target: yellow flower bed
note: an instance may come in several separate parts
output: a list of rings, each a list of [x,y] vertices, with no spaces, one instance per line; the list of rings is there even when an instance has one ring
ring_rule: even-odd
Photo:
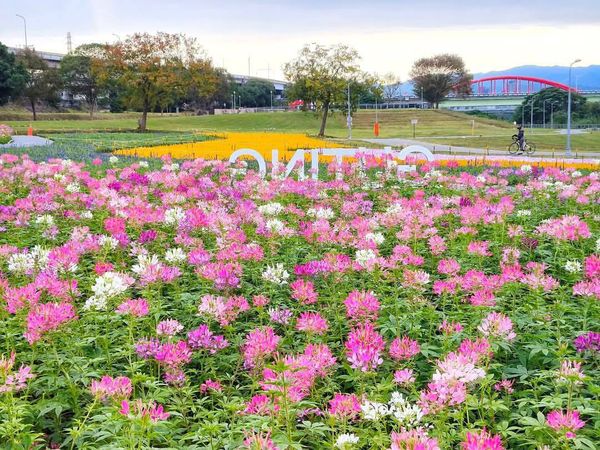
[[[524,165],[536,166],[541,168],[548,167],[552,167],[562,169],[570,168],[574,169],[595,170],[600,169],[600,160],[593,162],[589,161],[575,162],[560,160],[541,160],[537,161],[525,160],[503,159],[491,159],[480,158],[476,159],[437,159],[441,166],[456,165],[460,167],[486,166],[507,167],[520,167]]]
[[[337,144],[321,139],[310,137],[302,134],[259,132],[230,132],[226,133],[211,134],[215,139],[205,141],[170,145],[139,147],[116,151],[115,154],[143,157],[158,157],[169,155],[174,158],[181,158],[226,159],[236,150],[245,148],[254,149],[269,160],[271,159],[271,150],[277,149],[282,160],[289,159],[296,149],[329,148],[341,146]]]

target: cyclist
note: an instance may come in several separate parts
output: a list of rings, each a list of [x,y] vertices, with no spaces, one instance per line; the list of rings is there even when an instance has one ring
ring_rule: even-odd
[[[519,153],[523,153],[524,151],[525,144],[524,129],[522,125],[518,123],[517,128],[518,132],[517,134],[517,138],[519,145]]]

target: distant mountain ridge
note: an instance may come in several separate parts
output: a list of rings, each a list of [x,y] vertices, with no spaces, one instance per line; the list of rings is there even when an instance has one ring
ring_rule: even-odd
[[[503,70],[475,73],[473,75],[474,79],[496,76],[510,75],[535,77],[550,80],[568,85],[568,74],[569,70],[568,66],[545,66],[525,65]],[[585,67],[574,67],[572,73],[572,82],[573,86],[580,90],[600,90],[600,65],[592,65]],[[404,96],[413,96],[413,90],[412,83],[409,81],[401,83],[400,93]]]
[[[545,66],[525,65],[503,70],[480,73],[474,73],[474,79],[486,77],[510,75],[523,76],[528,76],[546,79],[565,84],[568,84],[569,67],[561,66]],[[591,65],[586,67],[573,67],[572,76],[572,86],[582,90],[600,90],[600,65]]]

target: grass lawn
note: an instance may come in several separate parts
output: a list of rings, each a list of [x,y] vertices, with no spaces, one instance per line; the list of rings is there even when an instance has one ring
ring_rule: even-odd
[[[242,132],[269,131],[303,133],[315,136],[319,131],[320,119],[316,114],[307,112],[263,113],[213,116],[196,116],[154,115],[149,118],[148,125],[150,131],[175,131],[182,132],[205,131],[238,131]],[[418,118],[417,135],[437,136],[456,135],[471,133],[472,116],[447,111],[419,110],[400,110],[380,113],[381,137],[412,137],[412,128],[409,121],[413,118]],[[37,133],[46,135],[58,132],[81,131],[133,131],[137,126],[137,120],[129,116],[113,118],[92,120],[42,120],[32,123]],[[354,116],[353,137],[372,137],[375,114],[370,111],[360,111]],[[340,138],[347,136],[346,119],[342,114],[336,113],[328,119],[326,132],[328,136]],[[511,125],[505,122],[476,118],[476,129],[478,133],[493,134],[504,131]],[[30,123],[25,121],[8,121],[19,133],[25,133]]]
[[[434,138],[422,139],[431,142],[437,142],[443,144],[457,146],[506,150],[511,141],[511,135],[501,136],[471,136],[444,138]],[[566,135],[547,130],[535,130],[532,134],[528,129],[526,133],[526,138],[536,144],[538,150],[556,151],[556,153],[562,155],[566,145]],[[587,153],[600,153],[600,132],[596,131],[592,131],[582,134],[573,134],[571,138],[571,145],[573,152],[584,154]]]
[[[213,116],[151,115],[148,122],[149,130],[156,132],[147,134],[131,133],[137,126],[137,115],[128,114],[100,114],[96,120],[41,120],[33,123],[36,133],[64,143],[70,139],[92,143],[99,151],[139,146],[189,142],[204,139],[195,133],[226,132],[278,132],[317,135],[321,119],[316,114],[307,112],[263,113]],[[411,119],[417,118],[415,138],[419,140],[459,146],[505,150],[515,130],[511,122],[482,118],[445,110],[407,110],[383,111],[379,113],[380,138],[413,138]],[[535,130],[531,138],[540,149],[561,151],[565,147],[566,136],[547,130]],[[373,137],[374,111],[359,111],[354,115],[352,135],[354,140]],[[572,135],[572,148],[578,152],[600,152],[600,132]],[[347,138],[346,119],[342,113],[336,113],[328,119],[326,134],[332,138]],[[20,134],[24,134],[30,122],[26,121],[8,121]],[[116,132],[106,136],[104,132]]]
[[[92,145],[97,151],[110,151],[142,146],[155,146],[194,142],[204,141],[210,138],[206,135],[193,133],[167,133],[163,132],[149,133],[121,132],[87,132],[85,133],[66,133],[46,134],[45,137],[49,138],[57,144],[83,143]]]

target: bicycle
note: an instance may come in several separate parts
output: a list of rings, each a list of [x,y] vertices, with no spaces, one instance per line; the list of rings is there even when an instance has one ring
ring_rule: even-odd
[[[516,134],[512,136],[513,142],[508,146],[508,150],[509,154],[514,155],[520,153],[526,153],[527,155],[531,155],[535,153],[536,149],[536,145],[528,140],[524,142],[523,150],[521,150],[519,140]]]

